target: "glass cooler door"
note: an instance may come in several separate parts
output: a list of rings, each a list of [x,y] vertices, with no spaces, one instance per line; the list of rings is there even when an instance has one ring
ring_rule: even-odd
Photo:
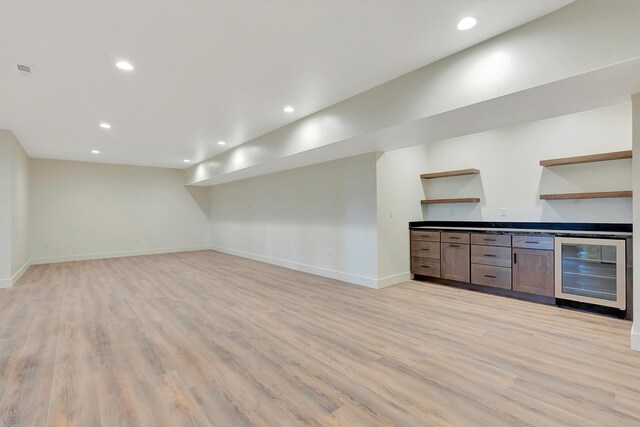
[[[556,238],[556,297],[566,299],[625,309],[625,240],[608,239]]]

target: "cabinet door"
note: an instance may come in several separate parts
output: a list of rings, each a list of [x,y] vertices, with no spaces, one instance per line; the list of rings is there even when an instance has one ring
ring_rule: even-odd
[[[512,289],[516,291],[533,294],[553,297],[555,294],[554,279],[554,251],[513,248],[513,280]]]
[[[441,278],[463,282],[470,282],[470,244],[441,243]]]

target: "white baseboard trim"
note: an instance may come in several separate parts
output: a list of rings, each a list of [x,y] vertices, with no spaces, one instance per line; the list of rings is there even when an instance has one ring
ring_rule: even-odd
[[[32,260],[28,260],[13,276],[11,281],[11,285],[15,285],[18,281],[22,276],[28,269],[32,264]]]
[[[31,265],[31,260],[28,260],[12,277],[4,279],[0,279],[0,288],[9,288],[18,282],[18,281]]]
[[[636,351],[640,351],[640,320],[635,320],[632,328],[631,335],[631,349]]]
[[[233,249],[216,246],[211,246],[212,250],[224,253],[254,260],[276,265],[294,270],[300,271],[345,282],[374,289],[378,289],[378,279],[369,277],[361,276],[314,266],[262,255]]]
[[[205,250],[210,250],[211,246],[205,246],[182,247],[172,248],[163,248],[140,250],[128,251],[108,252],[88,254],[83,254],[41,258],[36,258],[31,260],[31,265],[35,265],[56,263],[76,261],[91,260],[147,255],[172,253]]]
[[[411,272],[405,272],[399,274],[393,275],[378,279],[378,289],[382,288],[397,284],[411,279]]]
[[[31,265],[36,265],[78,261],[125,257],[205,250],[212,250],[296,270],[349,283],[374,289],[378,289],[397,284],[410,279],[411,275],[407,272],[389,276],[380,279],[357,275],[323,268],[248,252],[216,246],[195,246],[193,247],[165,248],[142,250],[71,255],[33,259],[28,261],[12,278],[0,279],[0,288],[8,288],[15,284]]]

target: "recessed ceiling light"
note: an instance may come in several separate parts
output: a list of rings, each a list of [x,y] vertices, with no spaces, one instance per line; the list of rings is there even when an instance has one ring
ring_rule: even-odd
[[[183,162],[186,163],[190,163],[190,160],[188,159],[184,159]]]
[[[289,113],[291,113],[295,111],[295,109],[291,106],[288,106],[284,107],[284,112]]]
[[[224,141],[218,141],[218,145],[224,145],[227,143]]]
[[[132,71],[134,68],[132,64],[127,61],[122,60],[115,63],[116,67],[117,67],[122,70],[128,71]]]
[[[110,129],[111,127],[111,125],[110,124],[105,122],[101,122],[99,126],[104,129]]]
[[[100,151],[98,150],[91,150],[91,153],[94,154],[100,154]]]
[[[466,17],[459,21],[459,22],[457,26],[458,29],[462,31],[467,30],[473,28],[476,24],[477,22],[475,18],[471,17]]]

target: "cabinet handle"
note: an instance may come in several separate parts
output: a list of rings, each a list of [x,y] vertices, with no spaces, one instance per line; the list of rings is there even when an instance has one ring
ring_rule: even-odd
[[[517,262],[517,255],[515,252],[513,255],[513,260],[514,258],[513,263],[516,264]]]
[[[526,244],[540,244],[540,242],[536,241],[525,241]]]
[[[460,239],[460,237],[452,236],[448,237],[451,239],[458,240]]]
[[[484,277],[491,278],[497,278],[496,276],[490,275],[486,275],[485,273]]]
[[[424,265],[420,265],[420,267],[425,268],[430,268],[430,266]]]
[[[452,247],[457,248],[461,246],[459,245],[458,245],[450,244],[449,247]]]
[[[422,248],[419,250],[424,251],[428,251],[431,249]]]
[[[428,235],[421,235],[418,237],[431,237]]]
[[[492,239],[486,238],[483,240],[488,241],[495,242],[496,240],[497,239]]]
[[[490,254],[484,254],[485,257],[496,257],[496,255]]]

